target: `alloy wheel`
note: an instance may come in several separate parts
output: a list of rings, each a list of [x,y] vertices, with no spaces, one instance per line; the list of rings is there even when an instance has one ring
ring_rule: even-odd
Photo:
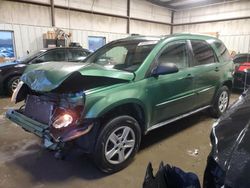
[[[111,133],[106,142],[105,147],[105,156],[107,161],[112,164],[119,164],[125,161],[130,155],[134,149],[135,145],[135,135],[134,130],[127,126],[123,126],[116,129]]]
[[[222,112],[223,113],[226,109],[228,105],[229,97],[228,93],[225,91],[223,91],[220,95],[218,102],[218,106],[221,113]]]
[[[13,92],[14,92],[17,87],[20,80],[21,79],[17,79],[13,80],[13,81],[11,85],[11,88]]]

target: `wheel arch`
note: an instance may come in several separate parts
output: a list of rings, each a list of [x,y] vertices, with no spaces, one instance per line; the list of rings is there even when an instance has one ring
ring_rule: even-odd
[[[232,80],[226,80],[228,81],[224,81],[222,84],[222,86],[227,86],[230,91],[232,90],[233,84]]]
[[[143,105],[137,102],[133,102],[129,101],[131,102],[126,102],[115,105],[108,107],[107,108],[102,110],[98,116],[101,122],[101,124],[104,124],[111,119],[120,115],[127,115],[131,116],[136,119],[140,126],[142,134],[144,134],[146,130],[146,124],[147,120],[145,111],[144,110]]]
[[[3,80],[4,85],[3,83],[3,85],[5,89],[7,89],[9,80],[13,77],[17,76],[21,77],[22,74],[17,72],[12,72],[14,73],[7,75]]]

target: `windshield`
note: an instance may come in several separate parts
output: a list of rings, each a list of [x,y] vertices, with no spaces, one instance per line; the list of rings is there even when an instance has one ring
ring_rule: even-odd
[[[99,65],[103,66],[107,68],[122,70],[132,72],[136,71],[140,66],[154,47],[158,41],[158,40],[131,40],[127,41],[122,41],[109,44],[98,50],[89,57],[85,62],[90,63],[95,63]]]
[[[37,50],[39,51],[35,51],[30,53],[29,54],[22,57],[17,60],[18,61],[23,62],[27,62],[33,59],[41,54],[47,50]]]

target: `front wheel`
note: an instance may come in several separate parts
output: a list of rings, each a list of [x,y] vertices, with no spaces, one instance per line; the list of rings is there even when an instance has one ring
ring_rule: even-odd
[[[98,137],[95,149],[94,156],[94,161],[100,170],[106,173],[113,173],[123,169],[124,168],[129,165],[139,148],[141,137],[141,130],[139,125],[137,121],[133,117],[123,115],[125,116],[120,116],[113,119],[106,124],[103,128]]]
[[[212,106],[210,109],[210,112],[211,116],[217,118],[221,116],[221,114],[225,112],[229,104],[230,93],[228,87],[226,86],[222,86],[217,92],[214,99]]]
[[[14,76],[10,78],[7,82],[7,91],[8,95],[10,95],[11,96],[15,90],[18,85],[18,84],[20,80],[20,76]]]

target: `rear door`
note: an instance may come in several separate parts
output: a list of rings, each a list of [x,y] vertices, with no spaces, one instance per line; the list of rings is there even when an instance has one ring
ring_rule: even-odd
[[[153,125],[175,117],[188,112],[192,110],[194,105],[193,77],[189,68],[189,52],[186,40],[180,40],[168,43],[165,48],[161,51],[156,60],[158,64],[165,63],[175,63],[179,69],[177,73],[155,76],[148,78],[148,92],[150,93],[152,105],[152,116],[151,125]]]
[[[202,40],[190,40],[189,43],[193,55],[193,59],[191,63],[192,74],[194,75],[194,88],[196,93],[195,102],[195,108],[199,108],[210,104],[212,100],[217,87],[220,81],[220,64],[214,51],[212,48],[206,41]]]

